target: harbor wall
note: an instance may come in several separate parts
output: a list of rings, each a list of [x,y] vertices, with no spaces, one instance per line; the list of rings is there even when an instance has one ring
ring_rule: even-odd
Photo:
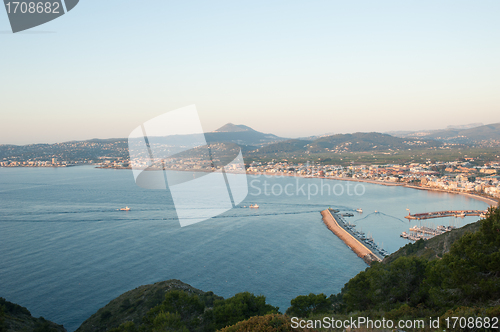
[[[343,228],[339,225],[329,210],[321,211],[323,221],[327,228],[331,231],[338,237],[355,253],[361,258],[369,265],[374,261],[381,261],[378,257],[373,254],[371,250],[370,250]]]

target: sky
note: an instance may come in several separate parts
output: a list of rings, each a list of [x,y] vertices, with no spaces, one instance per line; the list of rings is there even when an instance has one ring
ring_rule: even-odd
[[[243,124],[260,131],[286,137],[301,137],[326,133],[437,129],[453,125],[500,122],[500,1],[494,0],[476,2],[455,0],[387,1],[233,1],[225,0],[203,1],[80,0],[80,4],[67,14],[51,22],[21,33],[12,34],[6,12],[0,9],[0,144],[50,143],[84,139],[127,137],[133,129],[150,119],[169,111],[195,104],[204,130],[210,132],[227,123]]]

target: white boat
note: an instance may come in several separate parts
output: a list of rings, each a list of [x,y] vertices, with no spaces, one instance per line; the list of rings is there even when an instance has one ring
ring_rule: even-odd
[[[360,208],[356,209],[357,212],[361,213],[364,211]]]
[[[250,208],[254,208],[258,209],[260,207],[256,204],[252,204],[254,205],[250,205]]]
[[[127,205],[125,208],[121,208],[120,211],[130,211],[130,209]]]

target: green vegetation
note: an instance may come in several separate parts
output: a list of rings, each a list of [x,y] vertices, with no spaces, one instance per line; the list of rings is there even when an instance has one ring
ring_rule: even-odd
[[[199,290],[177,280],[171,280],[139,287],[120,296],[98,311],[80,326],[78,332],[94,331],[128,332],[185,331],[206,332],[220,331],[229,332],[258,331],[280,332],[293,330],[289,316],[316,319],[331,317],[338,319],[365,317],[372,319],[426,319],[439,316],[442,322],[448,317],[491,317],[500,315],[500,208],[490,209],[486,219],[446,233],[426,241],[422,240],[406,245],[380,263],[376,262],[346,283],[341,292],[328,298],[323,294],[312,294],[299,296],[293,299],[285,315],[280,314],[278,308],[267,304],[265,297],[245,292],[226,299],[209,292]],[[48,332],[65,331],[63,327],[40,318],[33,318],[27,309],[0,298],[0,332],[21,331]]]
[[[412,147],[410,151],[409,149],[378,151],[324,152],[315,152],[303,151],[284,152],[281,150],[266,147],[266,150],[244,154],[246,163],[257,162],[269,162],[273,160],[281,161],[284,159],[297,163],[315,162],[323,165],[328,164],[348,166],[365,164],[370,165],[401,164],[416,162],[425,162],[426,160],[446,162],[459,161],[463,161],[465,157],[478,159],[483,163],[498,160],[498,147],[493,147],[489,148],[485,147],[457,147],[448,149],[436,148],[424,148]],[[280,147],[280,149],[285,149],[285,147]]]
[[[232,326],[219,330],[221,332],[246,332],[250,331],[255,332],[277,332],[300,331],[310,331],[307,329],[299,329],[301,328],[292,329],[291,324],[290,317],[277,314],[267,314],[269,315],[251,317],[250,319],[239,322]]]
[[[487,218],[476,223],[426,241],[421,240],[407,245],[381,263],[376,263],[358,274],[347,283],[339,294],[330,296],[329,315],[367,316],[375,319],[383,316],[388,319],[420,318],[441,316],[441,320],[451,316],[499,316],[500,309],[500,209],[490,209]],[[300,296],[291,301],[292,306],[287,310],[304,318],[318,316],[313,310],[307,310],[305,296]],[[310,294],[311,299],[315,294]]]
[[[46,320],[43,317],[37,318],[32,317],[30,311],[24,307],[7,301],[3,298],[0,298],[0,332],[28,331],[39,332],[61,332],[66,331],[63,326],[54,323]]]
[[[306,296],[299,296],[292,300],[291,301],[291,307],[287,309],[286,313],[291,316],[306,317],[310,314],[324,313],[329,311],[330,306],[330,302],[325,295],[321,293],[317,295],[311,293]]]
[[[108,331],[115,332],[164,331],[213,331],[230,326],[254,316],[263,316],[269,314],[278,314],[278,308],[265,303],[265,296],[256,296],[247,292],[239,293],[232,297],[227,299],[215,299],[212,297],[200,297],[195,294],[190,294],[184,291],[176,290],[170,290],[165,295],[165,300],[159,305],[151,309],[142,320],[142,324],[136,324],[130,320]],[[207,307],[209,303],[213,303],[213,307]]]

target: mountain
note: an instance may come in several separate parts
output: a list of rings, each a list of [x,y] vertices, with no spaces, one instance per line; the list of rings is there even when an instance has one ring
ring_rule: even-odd
[[[252,131],[256,131],[251,128],[247,126],[243,125],[235,125],[231,123],[228,123],[213,132],[233,132]]]
[[[466,144],[475,143],[479,143],[487,141],[500,141],[500,123],[496,123],[485,125],[475,124],[460,126],[449,126],[445,129],[424,131],[404,132],[391,132],[392,135],[403,138],[419,138],[432,139],[454,143],[462,143]]]
[[[260,146],[285,140],[285,139],[272,134],[266,134],[255,130],[245,125],[236,125],[229,123],[212,132],[205,133],[205,137],[208,143],[223,142],[229,142],[247,146]]]
[[[405,139],[381,133],[372,132],[372,133],[339,134],[319,138],[312,141],[304,140],[289,140],[267,145],[267,146],[252,151],[253,154],[280,153],[285,153],[290,152],[301,153],[346,152],[357,152],[376,151],[410,149],[422,149],[440,147],[442,143],[429,139]]]
[[[80,162],[102,162],[102,159],[115,158],[126,160],[129,156],[128,145],[128,138],[118,138],[116,139],[94,139],[82,141],[74,141],[52,144],[32,144],[19,146],[17,145],[0,145],[0,162],[5,161],[21,162],[34,161],[51,161],[52,157],[59,161]],[[238,144],[244,152],[269,144],[285,140],[287,139],[271,134],[266,134],[255,130],[247,126],[228,123],[217,130],[212,132],[205,133],[205,138],[208,144],[225,143],[229,143]],[[199,141],[199,135],[171,135],[173,136],[156,137],[155,142],[162,143],[174,146],[183,146],[186,142]]]
[[[66,329],[62,325],[58,325],[43,318],[44,317],[37,318],[33,317],[28,309],[19,305],[7,301],[3,298],[0,298],[0,331],[5,332],[25,331],[28,332],[66,332]]]

